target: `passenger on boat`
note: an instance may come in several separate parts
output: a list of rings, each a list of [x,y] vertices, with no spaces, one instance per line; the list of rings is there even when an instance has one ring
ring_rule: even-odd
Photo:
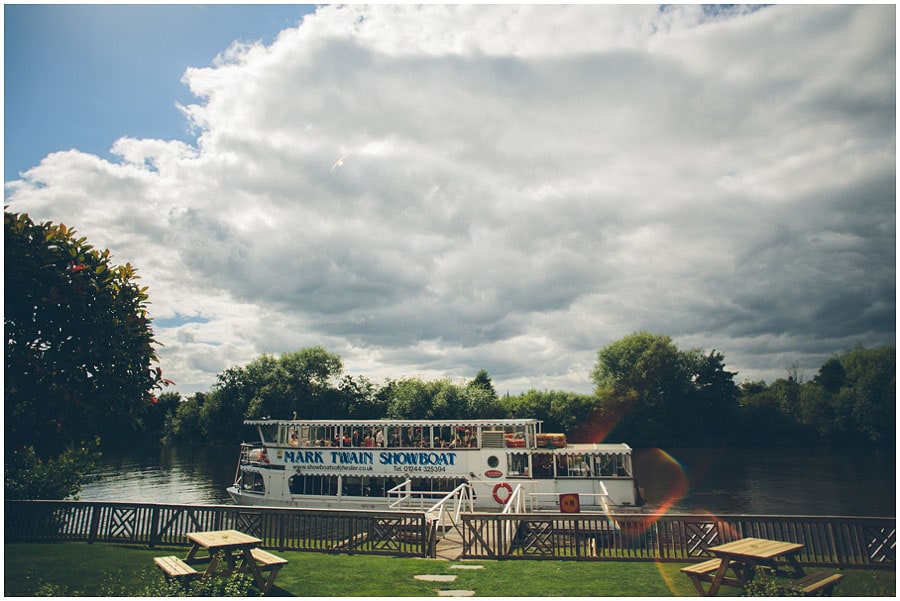
[[[295,429],[291,429],[290,436],[290,440],[289,442],[290,446],[296,447],[299,446],[299,439],[297,433]]]
[[[379,429],[376,434],[375,439],[375,446],[380,448],[385,446],[385,440],[384,435],[382,429]]]
[[[584,462],[583,457],[579,455],[580,456],[576,456],[571,468],[571,475],[584,476],[590,476],[591,472],[589,466]]]
[[[463,441],[463,446],[470,447],[474,446],[473,441],[470,430],[466,429],[464,432]]]

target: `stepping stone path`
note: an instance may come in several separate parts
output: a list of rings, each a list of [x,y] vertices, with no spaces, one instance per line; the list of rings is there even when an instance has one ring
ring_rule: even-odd
[[[457,575],[415,575],[414,579],[423,581],[438,582],[451,582],[457,579]]]
[[[414,575],[414,579],[422,581],[437,582],[453,582],[458,577],[454,574],[434,574],[432,575]],[[475,596],[475,591],[467,590],[438,590],[437,592],[439,597],[468,597]],[[479,569],[483,569],[484,565],[466,564],[451,565],[450,569],[472,570]]]

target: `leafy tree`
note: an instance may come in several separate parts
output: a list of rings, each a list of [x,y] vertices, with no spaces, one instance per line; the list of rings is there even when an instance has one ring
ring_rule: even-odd
[[[720,432],[728,432],[734,421],[739,407],[740,389],[734,381],[736,374],[725,369],[723,354],[713,350],[708,355],[696,354],[696,367],[694,379],[694,392],[691,396],[690,408],[681,421],[683,431],[690,431],[691,426],[713,438]]]
[[[830,393],[836,393],[843,387],[846,373],[840,359],[836,357],[832,357],[822,365],[818,373],[813,379],[813,383],[821,387],[826,391]]]
[[[12,449],[6,452],[4,475],[5,500],[57,499],[76,498],[84,483],[88,481],[88,475],[95,467],[99,454],[96,447],[100,444],[98,439],[91,444],[86,443],[82,446],[68,449],[54,457],[42,458],[36,455],[33,448],[29,446]]]
[[[753,441],[804,444],[815,442],[829,444],[857,444],[894,445],[896,434],[895,349],[892,345],[873,349],[857,348],[829,358],[812,380],[805,382],[796,363],[788,369],[788,377],[778,379],[767,387],[764,382],[746,383],[741,387],[740,435],[753,433]]]
[[[201,429],[200,420],[201,409],[205,403],[206,393],[196,393],[179,404],[176,408],[174,414],[168,414],[166,418],[165,433],[165,439],[170,442],[196,442]]]
[[[487,370],[482,369],[476,374],[475,378],[468,383],[467,388],[477,388],[485,391],[494,398],[497,398],[497,394]]]
[[[394,419],[434,419],[436,393],[439,387],[435,382],[428,383],[418,378],[409,378],[405,379],[387,382],[385,388],[385,396],[388,400],[387,411],[387,417]]]
[[[687,410],[682,398],[690,389],[692,357],[680,352],[669,336],[639,332],[612,343],[598,352],[598,361],[592,374],[601,403],[609,417],[617,423],[616,434],[635,442],[656,444],[667,439],[669,432],[667,419]]]
[[[388,381],[377,395],[386,401],[386,416],[393,419],[481,419],[505,417],[506,412],[492,388],[481,383],[470,382],[464,387],[454,384],[448,379],[442,379],[426,382],[416,377],[400,380]]]
[[[592,374],[600,407],[590,420],[592,428],[638,444],[693,444],[703,442],[715,442],[728,435],[728,428],[739,406],[739,389],[733,379],[736,373],[725,370],[723,355],[715,350],[706,355],[699,350],[681,351],[668,336],[639,332],[612,343],[599,351],[597,363]]]
[[[367,378],[363,376],[354,377],[346,374],[341,380],[338,389],[342,399],[340,405],[346,408],[346,417],[352,419],[368,420],[379,419],[386,415],[387,407],[387,402],[383,395],[379,395],[377,387]]]
[[[598,442],[592,434],[585,432],[584,426],[595,417],[600,408],[597,398],[594,396],[556,390],[542,391],[531,389],[519,395],[505,397],[502,402],[508,416],[512,418],[534,418],[542,421],[542,431],[547,432],[558,432],[573,435],[573,440],[582,441]]]
[[[33,446],[37,457],[50,457],[97,435],[108,437],[124,436],[140,427],[149,406],[155,402],[153,391],[168,382],[153,363],[157,361],[151,322],[146,310],[148,295],[136,282],[138,277],[132,265],[112,265],[109,250],[97,251],[71,228],[49,222],[36,224],[27,215],[4,212],[5,283],[4,324],[6,332],[5,374],[5,451]]]
[[[244,368],[233,368],[237,371],[227,380],[219,378],[220,388],[224,390],[232,388],[235,395],[244,399],[246,403],[245,409],[247,418],[289,418],[296,414],[299,418],[328,419],[346,416],[346,407],[342,406],[342,396],[338,393],[337,380],[343,370],[340,356],[327,352],[321,345],[302,349],[292,353],[284,353],[277,359],[269,355],[264,355],[252,361]]]
[[[756,382],[745,382],[741,387],[741,404],[738,423],[740,427],[729,430],[732,442],[748,444],[774,444],[786,442],[799,442],[797,424],[790,416],[781,410],[781,405],[777,396],[763,381]]]
[[[182,403],[182,398],[180,394],[176,392],[167,392],[159,395],[157,403],[151,405],[144,420],[144,428],[146,432],[159,438],[164,435],[166,424],[176,412],[178,407]]]
[[[839,392],[847,398],[843,405],[850,408],[853,430],[863,440],[873,444],[893,445],[896,435],[896,355],[894,346],[885,346],[874,349],[855,348],[839,357],[845,376],[844,385]]]
[[[549,432],[562,432],[561,424],[552,413],[553,399],[559,393],[555,391],[539,391],[535,389],[530,389],[522,394],[503,397],[502,404],[509,418],[533,418],[543,422],[543,430]]]
[[[466,403],[464,413],[460,417],[471,419],[498,419],[506,417],[506,412],[498,397],[492,388],[488,389],[481,386],[476,386],[468,385],[464,391]]]

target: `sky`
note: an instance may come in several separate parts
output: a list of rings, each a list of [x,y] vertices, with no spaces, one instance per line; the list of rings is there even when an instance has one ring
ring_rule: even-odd
[[[808,380],[829,357],[857,346],[895,344],[896,248],[896,17],[894,5],[728,7],[613,5],[108,6],[5,6],[5,201],[9,210],[74,227],[96,247],[111,249],[114,263],[132,262],[148,287],[161,367],[183,395],[210,389],[218,373],[267,353],[275,356],[319,344],[342,358],[346,373],[375,381],[411,377],[465,382],[485,368],[500,394],[549,389],[589,393],[598,350],[636,331],[669,335],[679,348],[721,352],[737,381],[782,379],[793,366]]]

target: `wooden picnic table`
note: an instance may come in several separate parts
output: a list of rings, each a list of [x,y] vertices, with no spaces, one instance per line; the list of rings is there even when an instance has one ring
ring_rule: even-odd
[[[268,592],[280,567],[288,562],[258,548],[263,540],[236,530],[213,531],[188,533],[187,538],[193,543],[183,561],[188,564],[209,562],[202,576],[206,577],[233,573],[237,571],[251,574],[255,582],[264,594]],[[272,571],[267,579],[262,573],[265,568]],[[201,550],[205,550],[207,554],[201,554]]]
[[[802,544],[756,538],[746,538],[709,548],[710,552],[717,558],[697,565],[682,569],[691,579],[700,596],[715,596],[722,583],[732,586],[742,587],[750,581],[757,566],[764,565],[773,568],[777,572],[784,567],[790,568],[790,575],[795,578],[803,577],[805,573],[798,560],[797,556],[804,547]],[[702,581],[710,582],[709,590],[703,590]],[[730,569],[732,576],[725,576]]]

